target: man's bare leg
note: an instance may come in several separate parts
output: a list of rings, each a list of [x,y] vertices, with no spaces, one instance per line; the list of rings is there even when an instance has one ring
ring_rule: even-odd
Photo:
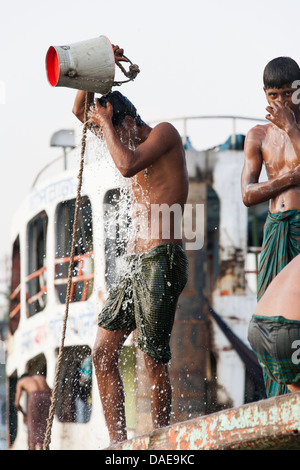
[[[93,359],[99,392],[108,429],[111,444],[123,441],[127,439],[124,399],[124,390],[118,364],[119,356],[123,345],[131,330],[115,331],[108,331],[98,326],[97,334],[93,350]]]
[[[144,354],[144,358],[150,381],[151,389],[151,402],[152,420],[155,429],[169,425],[171,412],[172,393],[167,364],[155,360],[146,354]]]

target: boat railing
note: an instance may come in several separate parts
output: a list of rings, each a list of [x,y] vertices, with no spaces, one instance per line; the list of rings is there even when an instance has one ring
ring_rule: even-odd
[[[32,281],[38,278],[39,282],[39,291],[35,293],[31,296],[26,295],[27,304],[31,304],[38,300],[42,308],[44,307],[43,296],[47,293],[47,289],[44,278],[44,274],[47,268],[44,266],[30,274],[26,277],[25,281],[27,285]],[[20,311],[21,302],[20,304],[20,297],[16,306],[10,311],[9,316],[10,319],[14,318]],[[21,284],[19,284],[14,290],[11,294],[10,297],[11,302],[17,299],[20,293],[21,289]]]
[[[205,120],[216,119],[218,120],[223,119],[232,121],[231,132],[231,142],[233,146],[236,141],[237,130],[236,132],[237,125],[237,121],[241,120],[242,121],[265,122],[266,124],[266,119],[251,117],[235,115],[199,115],[197,116],[176,117],[171,119],[159,120],[154,120],[148,123],[151,124],[163,121],[174,122],[181,122],[182,132],[182,138],[184,145],[187,141],[188,133],[188,125],[190,121],[199,120]]]
[[[94,279],[94,272],[84,273],[85,268],[87,259],[91,259],[94,253],[92,250],[86,253],[74,256],[74,263],[78,262],[76,268],[78,272],[77,276],[72,276],[71,280],[70,299],[72,299],[74,294],[75,288],[77,283],[81,282],[85,283],[81,293],[80,301],[84,301],[87,299],[89,286],[90,286],[90,281]],[[56,270],[54,283],[56,287],[57,286],[66,285],[68,282],[68,277],[60,278],[57,270],[57,265],[69,264],[70,260],[70,257],[61,257],[55,258],[55,262]]]
[[[86,269],[85,263],[87,259],[91,259],[93,255],[93,251],[73,257],[75,262],[79,264],[76,267],[78,273],[76,276],[72,276],[71,285],[70,298],[72,299],[76,283],[83,282],[84,286],[81,293],[80,301],[85,301],[87,298],[89,286],[89,282],[94,279],[94,272],[84,273],[85,267]],[[42,309],[44,306],[43,301],[43,297],[47,292],[47,288],[45,283],[44,274],[47,268],[44,265],[43,267],[28,275],[25,280],[27,285],[34,280],[38,278],[39,282],[39,291],[34,294],[26,299],[28,305],[36,301],[40,302]],[[12,309],[9,314],[9,318],[12,319],[20,312],[21,305],[20,298],[21,284],[19,284],[10,295],[11,302],[16,300],[19,302]],[[58,275],[56,271],[54,282],[54,286],[66,285],[68,281],[68,277],[62,278],[58,278]],[[55,258],[55,267],[59,264],[69,264],[70,260],[70,257],[61,257],[59,258]]]
[[[26,281],[27,285],[32,281],[36,279],[38,279],[39,283],[39,291],[34,294],[30,297],[27,298],[27,304],[29,305],[36,301],[38,301],[40,305],[41,309],[45,307],[45,304],[43,298],[44,296],[47,292],[47,288],[45,284],[44,274],[47,268],[46,266],[41,267],[41,268],[30,274],[26,277]]]
[[[20,311],[20,300],[18,300],[18,302],[16,306],[10,311],[9,315],[10,319],[11,319],[17,315]],[[11,302],[17,299],[17,297],[20,293],[21,289],[21,284],[19,284],[14,290],[11,294],[10,297]]]
[[[236,129],[236,124],[239,120],[243,121],[264,122],[268,122],[264,119],[252,117],[229,115],[199,115],[197,116],[175,117],[176,118],[161,119],[148,121],[148,124],[151,125],[164,121],[178,123],[179,127],[183,129],[181,133],[183,144],[186,144],[188,136],[188,125],[190,121],[201,120],[211,120],[215,119],[220,120],[232,120],[231,142],[234,146],[236,139],[237,132]],[[31,189],[34,189],[37,183],[40,179],[43,174],[57,163],[61,164],[61,171],[67,170],[71,168],[69,155],[71,148],[67,151],[65,147],[62,146],[63,153],[59,156],[55,158],[45,165],[39,172],[36,176],[32,184]]]

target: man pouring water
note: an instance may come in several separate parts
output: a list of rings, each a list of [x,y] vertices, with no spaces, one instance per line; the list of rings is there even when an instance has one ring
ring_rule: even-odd
[[[188,192],[188,177],[184,151],[180,135],[170,123],[163,122],[152,128],[142,120],[133,104],[120,93],[115,91],[95,101],[90,108],[88,115],[89,126],[100,138],[104,138],[111,157],[118,170],[130,183],[130,198],[133,212],[143,206],[146,228],[129,239],[124,259],[127,269],[117,273],[115,281],[98,319],[98,329],[93,352],[93,360],[101,399],[111,443],[119,442],[127,439],[124,404],[124,391],[118,365],[119,356],[125,340],[133,330],[137,330],[137,340],[139,349],[143,352],[151,387],[151,406],[153,426],[158,428],[169,424],[171,411],[171,388],[168,370],[171,353],[169,344],[178,298],[186,283],[188,268],[187,258],[182,246],[182,241],[176,230],[176,225],[180,224]],[[163,230],[163,213],[161,217],[153,217],[152,208],[160,205],[167,207],[178,206],[181,210],[171,217],[168,231]],[[83,123],[84,113],[85,91],[78,91],[73,108],[74,113]],[[114,46],[115,57],[122,61],[124,51]],[[169,218],[172,211],[167,211]]]

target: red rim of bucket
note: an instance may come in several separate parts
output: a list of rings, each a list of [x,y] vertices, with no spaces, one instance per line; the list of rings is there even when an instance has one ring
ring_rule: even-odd
[[[56,86],[57,83],[59,78],[59,62],[58,55],[54,47],[52,45],[48,50],[46,57],[46,67],[48,79],[50,83],[52,86]]]

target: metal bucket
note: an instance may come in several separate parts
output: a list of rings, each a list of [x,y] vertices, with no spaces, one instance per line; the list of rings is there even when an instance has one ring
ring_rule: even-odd
[[[49,83],[54,87],[59,86],[73,88],[90,92],[99,93],[103,95],[107,94],[113,86],[115,73],[115,61],[113,49],[109,40],[104,35],[97,38],[64,46],[50,46],[47,52],[46,59],[46,70]]]

